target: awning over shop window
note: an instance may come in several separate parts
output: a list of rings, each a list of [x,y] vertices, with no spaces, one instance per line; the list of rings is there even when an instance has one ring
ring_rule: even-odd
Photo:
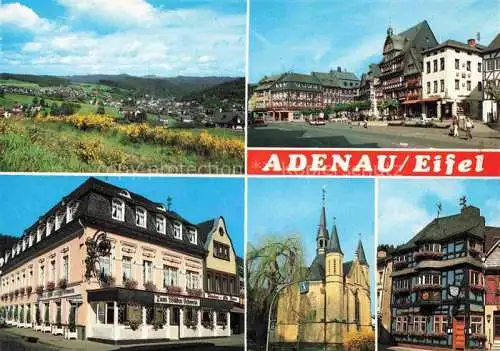
[[[154,295],[150,292],[137,290],[133,290],[118,288],[105,288],[107,289],[92,290],[88,292],[88,301],[90,302],[111,301],[137,303],[150,304],[154,304]]]
[[[234,306],[231,310],[230,312],[234,313],[238,313],[243,314],[245,313],[245,310],[243,308]]]
[[[434,97],[424,98],[421,99],[411,100],[404,101],[402,104],[406,105],[411,104],[422,103],[431,102],[435,102],[441,100],[441,97],[437,96]]]
[[[229,312],[233,306],[233,303],[228,301],[224,301],[213,299],[202,299],[201,302],[200,307],[213,309],[220,312]]]

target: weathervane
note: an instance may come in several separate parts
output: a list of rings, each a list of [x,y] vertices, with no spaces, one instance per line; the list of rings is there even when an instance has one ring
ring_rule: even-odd
[[[94,277],[99,277],[100,269],[99,258],[102,257],[109,256],[111,249],[111,243],[107,236],[107,233],[102,231],[97,231],[92,238],[87,238],[86,242],[87,250],[87,256],[85,259],[86,269],[85,274],[85,278],[88,280]]]
[[[459,203],[462,208],[468,207],[467,206],[467,200],[466,196],[462,196],[459,200]]]
[[[326,198],[326,186],[325,184],[322,188],[322,200],[323,206],[325,206]]]

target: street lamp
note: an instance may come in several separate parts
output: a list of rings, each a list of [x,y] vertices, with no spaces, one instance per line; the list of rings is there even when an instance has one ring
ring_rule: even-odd
[[[279,294],[282,291],[286,288],[292,285],[297,283],[301,283],[301,291],[302,289],[302,284],[307,283],[307,282],[292,281],[292,282],[282,284],[282,285],[278,287],[274,295],[273,295],[269,309],[268,318],[268,323],[266,335],[266,351],[269,351],[269,335],[270,331],[271,315],[272,308],[274,304],[274,302],[276,298]]]

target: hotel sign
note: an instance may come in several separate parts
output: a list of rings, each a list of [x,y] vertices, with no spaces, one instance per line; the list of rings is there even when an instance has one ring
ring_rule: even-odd
[[[208,298],[226,301],[237,302],[237,303],[240,301],[238,297],[234,296],[221,295],[217,294],[209,293],[205,293],[205,297]]]
[[[191,306],[200,306],[200,300],[198,299],[188,298],[184,297],[172,296],[159,295],[155,295],[154,297],[155,303],[164,304],[176,305]]]

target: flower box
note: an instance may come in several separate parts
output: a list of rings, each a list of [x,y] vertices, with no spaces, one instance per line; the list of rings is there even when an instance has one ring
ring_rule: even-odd
[[[26,290],[23,286],[21,289],[20,287],[19,293],[20,291],[20,295],[24,295]]]
[[[144,287],[146,291],[155,292],[157,291],[156,285],[152,282],[150,281],[148,281],[144,283]]]
[[[410,289],[408,288],[398,288],[400,289],[395,288],[394,291],[395,294],[405,294],[410,292]]]
[[[408,262],[404,261],[397,261],[393,263],[393,266],[395,270],[406,268],[408,266]]]
[[[191,296],[201,296],[203,295],[203,291],[200,289],[194,289],[186,288],[186,293]]]
[[[168,293],[179,294],[182,292],[182,288],[177,286],[167,286],[167,288],[166,288]]]
[[[443,257],[443,253],[442,252],[424,251],[418,251],[420,252],[416,252],[414,255],[415,260],[422,260],[426,259],[437,260],[441,259]]]
[[[63,333],[64,331],[62,326],[53,325],[52,328],[52,334],[55,335],[63,335]]]
[[[44,286],[42,285],[38,286],[37,285],[36,292],[39,295],[43,294],[44,288]]]
[[[130,289],[136,289],[138,284],[137,285],[137,281],[131,279],[126,281],[125,280],[124,286],[125,288]]]
[[[484,341],[486,340],[486,336],[483,334],[474,333],[470,336],[471,340]]]
[[[470,288],[471,290],[476,291],[483,291],[485,290],[484,286],[480,285],[471,285]]]
[[[31,294],[33,289],[32,286],[28,286],[26,289],[26,293],[29,297]]]
[[[63,290],[66,289],[67,285],[67,280],[63,278],[64,279],[60,279],[58,283],[58,288],[63,289]]]
[[[116,280],[113,276],[109,275],[102,275],[100,280],[102,288],[103,287],[114,287],[116,282]]]
[[[469,251],[469,253],[472,257],[479,258],[483,255],[483,252],[479,250],[474,248],[470,248]]]
[[[75,339],[75,340],[78,339],[78,334],[76,330],[72,332],[69,328],[65,328],[64,331],[64,338],[68,340]]]
[[[47,290],[49,291],[53,291],[55,288],[55,284],[52,280],[51,282],[48,282],[47,285]]]
[[[413,291],[428,290],[437,290],[441,289],[441,285],[437,284],[425,284],[423,285],[417,285],[412,288]]]

